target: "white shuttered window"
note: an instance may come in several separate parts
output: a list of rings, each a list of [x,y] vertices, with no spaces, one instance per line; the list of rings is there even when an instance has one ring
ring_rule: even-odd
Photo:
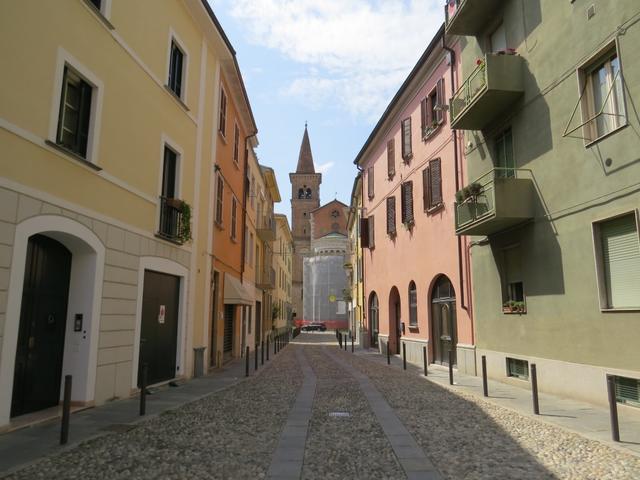
[[[635,214],[631,213],[599,224],[600,239],[602,251],[602,273],[606,292],[607,308],[640,308],[640,243]]]

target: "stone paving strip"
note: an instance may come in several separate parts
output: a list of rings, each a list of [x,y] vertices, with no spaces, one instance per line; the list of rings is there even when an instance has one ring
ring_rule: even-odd
[[[304,376],[303,382],[279,439],[278,445],[272,459],[268,472],[268,479],[299,479],[301,475],[305,451],[305,447],[308,429],[311,416],[316,387],[316,377],[312,369],[309,365],[300,347],[290,347],[295,349],[295,355]]]
[[[390,405],[446,479],[522,479],[541,480],[545,479],[574,480],[640,480],[640,459],[547,423],[520,414],[464,392],[455,392],[397,369],[384,366],[370,360],[333,348],[333,353],[367,376],[386,398]]]
[[[323,353],[324,347],[314,346],[305,346],[305,352],[317,376],[317,387],[309,433],[307,439],[302,478],[306,480],[343,479],[405,479],[406,477],[382,428],[372,410],[358,382],[342,368]]]
[[[279,437],[302,382],[302,374],[292,348],[288,347],[280,352],[259,375],[197,401],[142,422],[127,432],[108,434],[42,459],[4,478],[13,480],[40,479],[107,479],[111,480],[166,479],[250,479],[265,478]]]
[[[355,378],[384,432],[408,479],[423,480],[442,480],[441,476],[423,450],[406,428],[382,395],[365,374],[361,372],[340,356],[335,355],[335,349],[326,348],[325,352],[349,374]]]

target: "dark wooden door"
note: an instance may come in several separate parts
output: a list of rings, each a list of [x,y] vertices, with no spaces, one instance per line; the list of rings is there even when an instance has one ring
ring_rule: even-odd
[[[142,366],[145,362],[148,366],[147,384],[153,384],[172,379],[176,376],[176,365],[178,322],[180,278],[172,275],[146,270],[144,276],[144,282],[140,347],[140,356],[138,380],[140,386]]]
[[[233,338],[235,310],[235,305],[231,304],[224,304],[224,321],[223,344],[223,355],[227,358],[232,357],[233,345]]]
[[[434,287],[432,298],[432,327],[433,357],[434,363],[445,365],[449,365],[449,352],[453,351],[453,365],[456,365],[457,327],[455,293],[453,287],[448,279],[443,276],[439,280]]]
[[[72,255],[70,251],[60,243],[43,235],[33,235],[28,242],[15,367],[11,412],[12,417],[58,405],[60,397],[60,390],[69,286]]]

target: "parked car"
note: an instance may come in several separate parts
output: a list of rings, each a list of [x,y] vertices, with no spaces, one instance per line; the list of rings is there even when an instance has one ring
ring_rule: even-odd
[[[302,326],[301,329],[303,331],[307,331],[305,332],[312,331],[321,331],[323,332],[327,330],[325,324],[321,323],[312,323]]]

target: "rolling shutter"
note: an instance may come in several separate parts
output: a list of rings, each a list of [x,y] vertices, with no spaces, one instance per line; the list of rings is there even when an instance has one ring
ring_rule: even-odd
[[[404,182],[401,186],[401,191],[402,197],[401,201],[402,219],[402,223],[406,224],[410,224],[414,222],[413,201],[413,181]]]
[[[430,198],[429,209],[439,205],[443,202],[442,195],[441,162],[439,158],[429,162],[429,181]]]
[[[388,177],[391,178],[395,175],[395,143],[393,138],[387,142],[387,149],[388,171]]]
[[[437,81],[436,90],[436,102],[438,106],[443,107],[445,104],[444,77]],[[444,111],[441,107],[435,111],[436,115],[436,120],[438,124],[443,123],[444,119]]]
[[[635,214],[633,213],[600,224],[604,276],[606,287],[608,308],[640,307],[640,243],[637,228]]]
[[[386,198],[387,209],[386,228],[387,234],[392,235],[396,235],[396,221],[395,196]]]

